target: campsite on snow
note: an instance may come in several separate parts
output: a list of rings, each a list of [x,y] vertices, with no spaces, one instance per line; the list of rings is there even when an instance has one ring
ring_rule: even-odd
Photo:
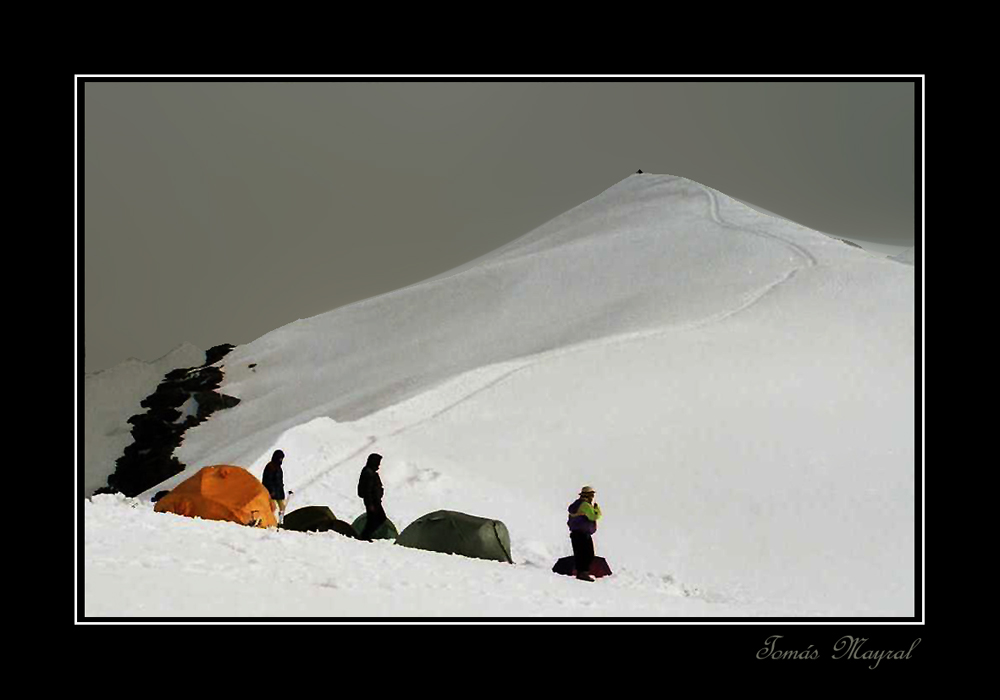
[[[86,376],[83,467],[84,615],[90,618],[141,617],[468,618],[907,617],[915,602],[915,296],[913,255],[881,256],[749,206],[684,177],[638,173],[489,254],[423,282],[287,324],[245,345],[221,345],[204,352],[187,344],[154,363],[130,363]],[[568,519],[575,512],[588,521],[597,563],[608,568],[590,582],[576,579]],[[377,492],[388,522],[366,536],[359,477],[371,454],[380,455]],[[281,451],[283,516],[265,486],[265,466]]]

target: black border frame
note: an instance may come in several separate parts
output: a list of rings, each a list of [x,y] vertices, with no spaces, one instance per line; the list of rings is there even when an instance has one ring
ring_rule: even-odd
[[[77,476],[81,485],[76,489],[76,624],[177,625],[215,623],[246,625],[301,624],[340,624],[402,627],[448,625],[519,626],[532,628],[522,631],[541,640],[549,638],[540,627],[578,623],[614,625],[626,632],[633,629],[663,633],[662,626],[673,627],[669,636],[659,634],[658,647],[673,659],[683,662],[675,653],[718,654],[727,665],[732,659],[732,643],[717,652],[702,647],[706,634],[725,626],[728,640],[740,639],[737,657],[758,668],[768,663],[784,669],[792,665],[802,669],[816,666],[815,660],[752,663],[770,635],[784,635],[781,649],[810,649],[820,650],[819,665],[870,670],[867,663],[858,659],[838,660],[827,654],[844,635],[870,639],[863,649],[907,649],[917,638],[922,640],[913,652],[915,659],[932,651],[935,645],[926,642],[924,586],[924,487],[923,298],[924,74],[855,75],[823,74],[731,77],[722,74],[694,76],[661,74],[647,75],[629,72],[627,77],[608,77],[601,73],[544,75],[516,74],[465,75],[461,77],[368,75],[350,77],[298,74],[293,78],[278,77],[285,74],[230,74],[223,78],[202,75],[146,74],[135,77],[108,77],[74,74],[77,109],[76,175],[78,202],[74,220],[78,228],[77,289],[77,421],[82,433],[84,384],[84,272],[85,238],[83,234],[84,186],[84,111],[82,107],[87,82],[177,81],[194,82],[270,82],[287,80],[296,82],[387,81],[402,82],[776,82],[909,82],[915,85],[915,219],[918,228],[915,235],[916,313],[916,401],[915,528],[915,607],[913,617],[895,618],[586,618],[344,618],[105,618],[84,616],[83,515],[79,502],[82,497],[83,442],[77,444]],[[886,668],[912,668],[911,664],[882,661],[878,667],[884,675]]]

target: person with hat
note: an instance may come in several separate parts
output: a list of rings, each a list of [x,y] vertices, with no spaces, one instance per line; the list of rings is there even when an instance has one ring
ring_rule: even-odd
[[[576,577],[581,580],[593,582],[594,578],[589,572],[595,555],[592,537],[597,528],[597,522],[601,517],[601,511],[599,506],[595,501],[596,492],[590,485],[582,487],[578,499],[571,503],[568,509],[569,514],[568,523],[573,550],[576,573]]]
[[[264,468],[261,481],[278,510],[277,522],[282,523],[287,501],[283,483],[282,461],[285,455],[281,449],[274,451],[270,461]]]

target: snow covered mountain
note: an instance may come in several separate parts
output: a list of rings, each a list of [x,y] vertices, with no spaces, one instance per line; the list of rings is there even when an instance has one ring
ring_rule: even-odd
[[[176,455],[189,469],[134,499],[101,495],[84,503],[86,615],[499,616],[656,616],[910,616],[914,605],[914,270],[780,218],[767,216],[697,182],[674,176],[637,174],[486,256],[424,282],[289,324],[234,350],[216,364],[226,373],[220,391],[241,401],[188,431]],[[348,540],[335,533],[269,532],[152,513],[148,497],[209,464],[244,465],[257,475],[277,447],[285,451],[285,482],[295,493],[288,508],[325,504],[347,521],[363,510],[353,488],[367,452],[382,453],[386,511],[400,530],[424,513],[444,508],[502,520],[510,531],[514,566]],[[554,560],[569,553],[565,508],[584,483],[595,486],[605,517],[594,540],[616,575],[590,585],[550,573]],[[260,581],[254,592],[236,592],[233,581]]]

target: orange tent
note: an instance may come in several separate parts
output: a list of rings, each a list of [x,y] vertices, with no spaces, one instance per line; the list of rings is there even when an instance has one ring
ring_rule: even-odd
[[[170,512],[175,514],[212,520],[230,521],[245,525],[253,524],[258,518],[260,527],[277,526],[273,502],[260,481],[247,470],[241,467],[225,465],[205,467],[177,486],[157,502],[154,511],[159,512]]]

